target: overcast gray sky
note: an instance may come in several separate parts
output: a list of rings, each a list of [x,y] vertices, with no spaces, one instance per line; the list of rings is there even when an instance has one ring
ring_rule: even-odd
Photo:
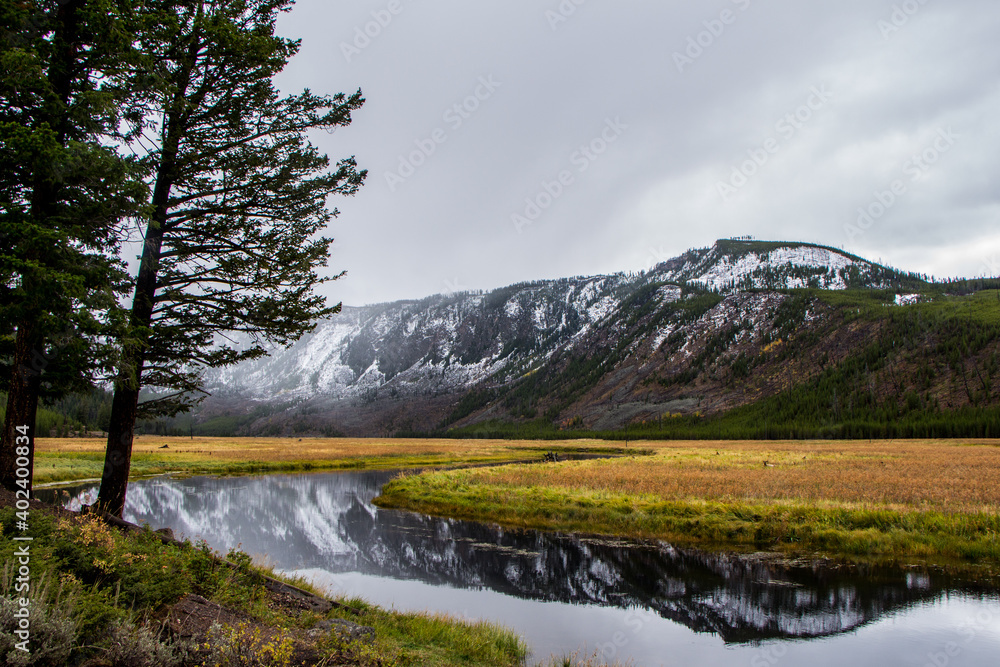
[[[712,0],[699,2],[622,0],[301,0],[279,22],[279,34],[304,40],[301,51],[278,81],[282,88],[331,93],[362,89],[368,101],[351,127],[312,138],[332,159],[354,154],[370,176],[359,196],[330,202],[343,212],[330,231],[337,239],[331,267],[349,274],[325,291],[336,300],[355,305],[540,279],[641,269],[721,237],[747,234],[766,240],[800,240],[832,245],[904,269],[942,276],[1000,274],[1000,4],[993,0]]]

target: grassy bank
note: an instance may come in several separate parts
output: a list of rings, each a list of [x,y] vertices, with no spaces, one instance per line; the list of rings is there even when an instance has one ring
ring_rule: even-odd
[[[149,530],[126,533],[95,518],[45,509],[35,502],[30,512],[30,529],[26,534],[17,529],[14,508],[0,507],[0,562],[4,563],[0,586],[0,663],[15,665],[128,665],[132,667],[180,667],[190,665],[326,665],[407,666],[522,665],[528,649],[512,631],[487,623],[468,622],[438,615],[401,613],[380,609],[357,599],[337,599],[333,609],[306,608],[294,597],[268,589],[262,576],[274,574],[252,563],[246,554],[230,551],[227,564],[203,544],[165,542]],[[15,649],[17,599],[25,594],[16,592],[16,551],[26,543],[12,541],[11,536],[31,535],[30,550],[30,655]],[[209,611],[201,617],[191,609]]]
[[[521,527],[668,540],[676,544],[756,550],[767,549],[863,558],[897,558],[1000,566],[1000,449],[995,441],[910,441],[876,442],[646,443],[657,453],[648,457],[428,473],[393,480],[376,501],[379,505]]]
[[[174,472],[189,474],[234,475],[274,472],[303,472],[328,470],[401,468],[464,465],[495,463],[537,458],[554,446],[547,442],[514,442],[502,440],[459,441],[452,439],[376,439],[197,438],[138,436],[134,444],[131,471],[133,477]],[[100,478],[103,470],[106,442],[96,438],[39,438],[37,442],[34,481],[38,484]],[[591,440],[563,444],[560,451],[620,452],[615,445]]]

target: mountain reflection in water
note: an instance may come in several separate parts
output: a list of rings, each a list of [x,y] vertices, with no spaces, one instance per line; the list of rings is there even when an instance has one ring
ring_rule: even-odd
[[[741,643],[777,639],[822,637],[853,630],[882,616],[941,596],[954,587],[943,575],[888,567],[842,567],[821,563],[786,563],[765,556],[751,557],[677,549],[661,543],[639,543],[505,529],[495,526],[378,509],[370,502],[394,473],[382,471],[236,478],[154,479],[130,484],[125,518],[137,523],[172,528],[178,535],[206,541],[222,553],[237,545],[248,553],[267,557],[271,565],[284,570],[320,569],[334,574],[351,572],[467,589],[486,589],[525,599],[648,610],[697,631],[715,633],[725,641]],[[46,491],[50,502],[60,497],[70,509],[92,501],[96,486],[74,488],[68,498],[64,492]]]

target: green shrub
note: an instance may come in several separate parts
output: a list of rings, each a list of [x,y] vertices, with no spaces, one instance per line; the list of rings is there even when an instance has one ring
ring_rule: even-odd
[[[290,664],[293,650],[293,641],[288,637],[275,636],[247,623],[241,623],[237,627],[223,626],[215,624],[209,629],[207,641],[201,647],[208,657],[201,664],[211,667],[283,667]]]
[[[104,654],[104,659],[113,667],[173,667],[183,664],[194,649],[193,645],[178,645],[168,642],[162,642],[156,633],[146,624],[136,625],[128,620],[119,620],[111,625],[109,633],[110,643]]]
[[[21,608],[18,599],[21,595],[14,590],[13,563],[12,559],[4,569],[0,602],[0,654],[5,664],[14,667],[28,666],[39,667],[62,667],[72,653],[78,630],[74,618],[74,601],[61,584],[53,592],[51,576],[44,574],[32,585],[28,617],[30,632],[27,652],[16,647],[22,639],[15,635],[20,620],[14,614]]]

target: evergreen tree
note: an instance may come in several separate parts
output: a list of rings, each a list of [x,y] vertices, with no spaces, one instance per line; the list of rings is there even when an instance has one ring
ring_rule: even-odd
[[[125,24],[128,4],[104,0],[0,0],[0,225],[0,388],[7,392],[5,421],[0,448],[0,482],[7,489],[30,488],[38,397],[53,397],[90,387],[103,359],[102,336],[107,335],[118,292],[123,294],[127,277],[117,256],[126,218],[136,211],[147,195],[132,163],[122,158],[109,143],[118,135],[124,89],[118,85],[130,68],[132,49]],[[20,457],[29,460],[28,477],[17,477],[15,463]]]
[[[330,194],[353,195],[365,179],[353,158],[341,160],[331,172],[328,158],[307,141],[308,130],[347,126],[363,101],[361,94],[324,96],[308,91],[282,98],[272,83],[300,44],[274,35],[276,16],[291,7],[291,0],[244,0],[228,3],[152,0],[145,3],[153,20],[140,35],[140,50],[153,56],[155,94],[145,108],[159,137],[150,154],[152,201],[126,335],[122,338],[104,471],[98,502],[103,509],[120,517],[124,506],[135,424],[140,415],[173,414],[188,408],[201,385],[200,370],[264,356],[266,344],[287,344],[314,328],[316,320],[340,309],[328,306],[314,288],[326,280],[317,271],[327,263],[330,239],[317,236],[337,213],[325,207]],[[139,405],[141,387],[156,388],[161,398]],[[234,335],[242,337],[243,346],[232,342]]]

